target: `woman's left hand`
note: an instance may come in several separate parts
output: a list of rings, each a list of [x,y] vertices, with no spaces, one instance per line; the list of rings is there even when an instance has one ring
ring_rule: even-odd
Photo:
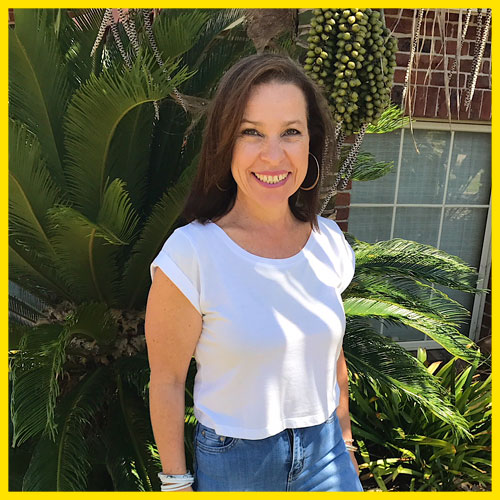
[[[359,467],[357,461],[355,457],[355,455],[354,451],[349,451],[350,456],[357,474],[359,477]]]

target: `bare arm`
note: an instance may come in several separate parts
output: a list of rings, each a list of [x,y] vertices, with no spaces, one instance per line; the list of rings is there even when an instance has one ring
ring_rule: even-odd
[[[148,298],[145,321],[145,331],[151,375],[150,380],[150,418],[164,473],[171,474],[186,474],[184,443],[185,385],[188,368],[202,329],[202,319],[200,314],[183,294],[163,272],[157,267]]]
[[[351,420],[349,410],[349,388],[348,371],[343,349],[342,347],[337,364],[337,379],[340,389],[340,398],[339,405],[337,409],[337,413],[342,431],[343,440],[352,439]],[[350,451],[351,459],[358,474],[359,474],[359,468],[353,451]]]

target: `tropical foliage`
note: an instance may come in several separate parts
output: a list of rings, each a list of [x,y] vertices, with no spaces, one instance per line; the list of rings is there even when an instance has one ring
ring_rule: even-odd
[[[460,439],[449,425],[445,425],[423,406],[411,399],[402,391],[395,391],[382,380],[370,379],[356,372],[350,381],[351,411],[352,426],[359,450],[360,477],[366,489],[375,489],[383,491],[483,491],[491,488],[491,374],[481,372],[477,362],[461,371],[457,371],[457,358],[453,357],[444,364],[440,361],[429,364],[425,350],[419,349],[417,357],[449,396],[455,410],[467,420],[470,433],[470,438]]]
[[[138,46],[125,32],[125,25],[113,26],[123,38],[121,47],[111,29],[104,30],[104,39],[91,55],[104,11],[74,11],[70,18],[65,11],[16,10],[14,28],[9,30],[9,157],[9,252],[10,280],[24,289],[11,304],[13,322],[10,328],[11,451],[10,488],[29,490],[158,490],[159,459],[150,424],[148,404],[149,369],[144,340],[144,308],[150,283],[149,264],[179,221],[179,215],[195,169],[204,108],[224,70],[242,56],[254,50],[245,34],[240,10],[167,10],[151,19],[146,12],[132,13]],[[410,325],[424,332],[457,357],[473,364],[480,360],[478,349],[456,329],[467,313],[461,306],[430,286],[434,283],[474,293],[476,272],[459,259],[419,243],[397,240],[370,245],[351,238],[357,261],[356,277],[344,294],[347,322],[345,350],[350,371],[381,381],[422,405],[461,437],[471,437],[470,425],[423,364],[401,347],[372,330],[370,321],[379,319]],[[186,386],[186,448],[188,469],[192,462],[192,391],[196,365],[192,359]],[[364,156],[366,168],[359,164],[356,176],[368,178],[381,173]],[[151,21],[157,52],[153,48],[148,26]]]

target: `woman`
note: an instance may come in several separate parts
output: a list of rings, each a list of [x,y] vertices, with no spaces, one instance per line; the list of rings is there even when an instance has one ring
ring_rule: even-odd
[[[222,78],[208,114],[198,171],[184,214],[189,223],[173,232],[151,265],[152,284],[146,312],[146,338],[151,369],[150,396],[151,419],[163,468],[162,491],[362,491],[353,450],[348,404],[348,375],[342,349],[345,321],[341,295],[354,275],[354,254],[336,223],[317,215],[321,166],[332,159],[334,131],[324,97],[291,59],[271,54],[253,55],[239,61]],[[194,389],[194,412],[198,421],[194,436],[195,454],[194,475],[186,471],[184,448],[184,384],[192,355],[198,363]]]

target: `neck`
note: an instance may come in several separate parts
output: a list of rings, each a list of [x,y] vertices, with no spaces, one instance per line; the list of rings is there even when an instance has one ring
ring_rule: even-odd
[[[232,221],[237,221],[238,225],[244,226],[249,229],[265,229],[281,231],[285,228],[293,227],[298,223],[290,208],[288,203],[272,206],[263,206],[250,203],[238,193],[235,202],[234,206],[230,213]]]

